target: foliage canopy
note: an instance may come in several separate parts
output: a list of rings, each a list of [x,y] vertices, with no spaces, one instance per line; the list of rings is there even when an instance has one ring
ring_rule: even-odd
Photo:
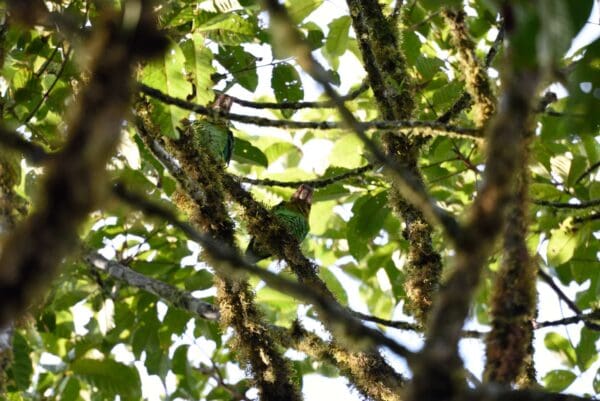
[[[285,1],[285,8],[275,0],[145,1],[38,0],[3,4],[0,32],[0,210],[0,396],[10,400],[142,399],[142,379],[151,374],[162,386],[162,399],[248,400],[301,400],[304,376],[345,377],[356,393],[373,400],[526,399],[555,400],[558,392],[600,393],[599,232],[600,40],[569,52],[575,36],[589,24],[593,0],[520,2],[411,0]],[[315,187],[308,236],[300,246],[269,210],[304,183]],[[183,119],[224,121],[235,135],[232,159],[227,167],[181,129]],[[465,373],[458,342],[485,346],[483,372]],[[251,265],[240,256],[251,236],[259,236],[276,257]],[[215,111],[208,105],[222,92],[234,96],[232,112]],[[566,308],[552,311],[538,301],[538,292],[559,300]],[[419,352],[405,349],[406,339],[424,345]],[[348,306],[362,305],[367,314],[355,313]],[[535,365],[550,354],[559,358]]]

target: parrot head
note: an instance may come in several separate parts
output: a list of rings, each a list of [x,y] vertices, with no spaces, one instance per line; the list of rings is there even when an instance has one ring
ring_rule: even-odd
[[[211,108],[215,110],[223,111],[228,112],[231,108],[233,101],[233,99],[229,96],[225,94],[219,94],[211,105]]]
[[[291,204],[296,206],[303,215],[307,217],[310,211],[314,189],[310,185],[303,184],[298,187],[296,191],[292,196],[290,200]]]

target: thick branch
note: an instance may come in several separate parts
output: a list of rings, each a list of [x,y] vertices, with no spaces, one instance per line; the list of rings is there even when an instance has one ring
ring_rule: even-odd
[[[529,225],[528,200],[529,184],[528,151],[525,151],[521,164],[507,215],[507,221],[504,228],[502,265],[496,276],[492,290],[491,305],[492,329],[486,338],[486,362],[484,374],[484,380],[508,385],[516,383],[521,387],[527,387],[536,382],[535,368],[533,364],[533,319],[535,318],[537,293],[536,288],[536,266],[529,254],[526,241]]]
[[[156,30],[148,2],[142,2],[136,10],[138,25],[123,30],[116,20],[108,20],[93,37],[92,49],[97,49],[97,53],[93,55],[89,82],[80,95],[77,109],[68,123],[68,140],[60,155],[47,165],[47,173],[40,192],[42,196],[33,213],[11,233],[4,243],[0,263],[0,327],[17,315],[36,297],[43,293],[43,288],[53,277],[64,257],[74,250],[78,241],[78,228],[88,215],[104,199],[106,173],[105,166],[117,145],[120,137],[121,124],[129,105],[132,65],[142,57],[155,54],[163,49],[165,42]],[[140,46],[139,37],[149,38],[152,45]]]
[[[216,259],[222,262],[218,269],[234,276],[241,273],[247,273],[255,275],[261,279],[269,286],[279,291],[314,305],[325,320],[332,322],[333,331],[342,338],[347,338],[356,347],[360,349],[369,345],[385,346],[402,358],[410,358],[413,353],[378,331],[364,326],[351,316],[349,312],[337,304],[324,297],[318,292],[309,287],[301,285],[279,275],[263,269],[249,263],[231,247],[205,234],[199,232],[189,223],[180,221],[174,213],[164,207],[128,190],[121,184],[115,186],[113,192],[118,198],[149,215],[157,217],[168,222],[182,231],[191,239],[199,243]]]
[[[276,401],[283,399],[292,401],[302,399],[299,391],[292,381],[289,363],[274,345],[268,328],[254,302],[254,296],[245,278],[231,278],[218,268],[214,279],[217,290],[217,300],[221,314],[221,323],[224,328],[231,327],[237,332],[232,345],[243,362],[248,362],[255,382],[264,401]],[[172,196],[173,201],[181,210],[186,212],[191,223],[196,227],[205,231],[214,239],[222,242],[232,249],[236,250],[234,224],[227,211],[224,200],[222,180],[224,173],[223,168],[206,149],[198,147],[192,135],[184,131],[179,140],[169,140],[167,144],[178,160],[183,174],[177,172],[180,184],[185,188],[185,192],[177,191]],[[144,136],[144,141],[149,142],[155,152],[162,151],[161,158],[170,161],[170,155],[157,146],[156,135],[151,135],[140,122],[140,134]],[[209,252],[205,257],[211,265],[218,267],[220,260],[215,260]]]
[[[366,71],[371,82],[380,114],[386,120],[409,118],[414,110],[414,84],[410,78],[404,56],[399,45],[398,32],[393,23],[385,18],[380,3],[372,0],[347,0],[352,22],[359,44]],[[433,295],[437,288],[441,274],[442,266],[440,254],[434,250],[432,240],[432,225],[427,223],[435,222],[419,202],[409,196],[403,183],[392,177],[389,204],[406,225],[402,233],[409,243],[405,288],[408,300],[407,305],[419,324],[423,325],[432,304]],[[417,162],[419,152],[425,139],[412,137],[408,135],[385,132],[382,136],[385,154],[393,163],[400,164],[418,187],[424,187],[424,181]]]
[[[53,156],[46,152],[46,150],[41,146],[35,143],[29,141],[22,137],[19,133],[10,130],[1,125],[0,126],[0,142],[3,146],[14,150],[23,154],[28,161],[34,164],[39,164],[47,161]]]
[[[415,369],[415,375],[409,391],[408,401],[448,400],[458,396],[465,390],[462,374],[462,363],[458,355],[458,341],[474,292],[487,259],[494,249],[495,239],[503,227],[505,210],[509,200],[515,174],[523,154],[526,133],[531,131],[529,119],[533,111],[532,94],[536,93],[538,77],[536,72],[519,70],[513,67],[503,78],[504,92],[503,106],[490,128],[488,134],[488,152],[483,187],[471,208],[464,235],[457,243],[454,271],[439,294],[430,319],[426,343]]]

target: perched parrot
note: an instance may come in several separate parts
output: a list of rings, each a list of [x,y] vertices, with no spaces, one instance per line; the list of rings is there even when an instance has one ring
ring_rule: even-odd
[[[289,201],[282,201],[272,209],[273,213],[288,230],[299,242],[303,241],[309,231],[309,215],[311,207],[313,192],[313,188],[302,183],[298,188]],[[252,237],[245,253],[246,258],[253,263],[255,263],[272,255],[264,245],[258,242],[255,237]]]
[[[234,144],[234,137],[230,127],[229,121],[219,117],[215,118],[207,116],[191,121],[186,119],[182,120],[183,131],[190,130],[194,139],[200,147],[207,149],[217,161],[221,161],[228,165],[231,158]],[[232,98],[224,94],[220,94],[210,106],[214,110],[229,111],[232,104]]]

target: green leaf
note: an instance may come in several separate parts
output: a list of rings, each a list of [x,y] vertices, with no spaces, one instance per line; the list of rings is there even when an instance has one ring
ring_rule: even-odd
[[[256,36],[257,28],[253,23],[234,12],[216,14],[212,13],[201,13],[196,20],[196,28],[197,32],[203,32],[211,39],[222,45],[233,46],[237,46],[245,42],[252,42]]]
[[[236,137],[234,144],[232,159],[239,163],[251,164],[267,168],[269,164],[267,157],[260,149],[256,147],[250,142],[246,140]]]
[[[290,0],[287,9],[288,13],[295,24],[299,24],[314,11],[322,4],[324,0],[304,0],[300,1],[294,0]]]
[[[414,65],[418,57],[422,53],[420,52],[421,46],[421,42],[419,38],[414,31],[404,31],[401,36],[401,47],[405,57],[410,65]]]
[[[204,38],[200,35],[196,33],[191,35],[191,39],[182,42],[181,47],[182,51],[185,56],[185,62],[186,70],[192,74],[195,87],[196,101],[202,104],[208,104],[214,97],[212,76],[216,71],[212,65],[213,55],[212,51],[204,46]]]
[[[195,272],[185,280],[184,284],[186,290],[192,291],[203,290],[213,287],[213,279],[214,275],[207,270],[194,271]]]
[[[449,107],[455,103],[455,101],[459,99],[462,94],[464,87],[463,83],[458,80],[453,80],[435,91],[432,97],[433,107],[438,110],[443,110]]]
[[[17,330],[13,335],[13,361],[11,367],[14,379],[18,389],[24,391],[30,386],[33,370],[32,361],[30,357],[31,349],[26,339]]]
[[[61,384],[60,391],[60,401],[74,401],[78,400],[81,388],[80,382],[75,377],[71,376],[65,379]]]
[[[598,368],[593,380],[593,388],[595,393],[600,393],[600,368]]]
[[[330,270],[326,269],[320,269],[319,275],[323,280],[327,286],[332,292],[338,301],[343,305],[348,305],[348,297],[346,292],[344,288],[337,278]]]
[[[341,139],[337,140],[333,148],[329,157],[330,165],[333,166],[349,168],[355,168],[363,163],[364,163],[364,157],[362,156],[364,145],[362,141],[355,135],[345,134]]]
[[[422,7],[428,10],[435,11],[439,11],[442,7],[453,8],[462,6],[462,1],[458,0],[421,0],[419,3]]]
[[[568,340],[559,334],[555,332],[551,332],[545,335],[544,342],[545,346],[550,350],[559,353],[565,360],[570,367],[575,366],[576,364],[576,352]]]
[[[312,22],[307,23],[302,25],[301,28],[306,31],[306,38],[312,50],[318,49],[323,45],[325,36],[321,29],[316,23]]]
[[[349,16],[342,16],[332,21],[329,25],[329,33],[326,40],[325,47],[328,55],[335,58],[343,55],[348,48],[349,36],[349,31],[351,24],[351,20]]]
[[[256,293],[256,301],[263,306],[268,307],[273,315],[272,318],[275,320],[277,324],[289,324],[297,315],[297,304],[293,298],[283,293],[268,287],[264,287]]]
[[[80,290],[70,290],[72,291],[63,292],[53,300],[53,307],[57,310],[65,310],[72,306],[76,304],[85,298],[90,294],[88,291]]]
[[[185,62],[185,58],[181,49],[177,44],[172,43],[163,58],[159,58],[147,64],[142,71],[141,78],[143,83],[177,98],[185,99],[192,91],[191,85],[186,80],[183,73]],[[158,125],[163,135],[172,138],[178,138],[178,133],[176,128],[179,124],[180,120],[189,113],[175,106],[165,105],[151,98],[150,102],[153,107],[153,112],[150,116],[154,123]]]
[[[573,372],[566,370],[554,370],[547,373],[543,378],[544,384],[547,390],[553,392],[559,392],[564,390],[575,380],[577,376]]]
[[[270,165],[276,161],[281,157],[291,152],[297,152],[300,150],[291,143],[287,142],[276,142],[265,149],[264,153],[268,159]]]
[[[354,204],[352,209],[353,215],[347,225],[347,238],[351,254],[358,260],[365,256],[368,250],[367,246],[381,230],[385,219],[391,210],[387,205],[387,191],[383,191],[374,196],[370,195],[366,195],[358,199]]]
[[[95,387],[102,393],[112,396],[118,395],[125,400],[135,400],[141,398],[141,381],[137,369],[123,364],[110,359],[99,360],[95,359],[81,359],[73,362],[70,366],[74,374],[86,382]]]
[[[278,63],[273,69],[271,83],[277,102],[296,102],[302,100],[304,97],[304,92],[300,75],[296,69],[291,65],[287,63]],[[294,110],[282,110],[282,114],[287,118],[294,114]]]
[[[558,266],[569,261],[572,257],[578,244],[578,232],[573,232],[570,228],[564,229],[559,229],[553,230],[548,244],[547,255],[549,265],[554,266]]]
[[[219,52],[215,57],[233,76],[235,78],[236,82],[249,91],[254,92],[258,84],[258,76],[256,68],[256,57],[250,53],[244,50],[244,48],[240,46],[224,46],[219,48]]]
[[[583,372],[590,368],[593,363],[598,359],[598,354],[596,351],[596,343],[600,337],[600,333],[591,330],[584,326],[581,330],[581,334],[579,342],[575,350],[577,358],[577,365],[581,372]]]
[[[421,55],[416,58],[416,67],[423,80],[428,80],[432,79],[435,74],[440,71],[442,66],[444,65],[443,61],[436,57],[433,58]]]

